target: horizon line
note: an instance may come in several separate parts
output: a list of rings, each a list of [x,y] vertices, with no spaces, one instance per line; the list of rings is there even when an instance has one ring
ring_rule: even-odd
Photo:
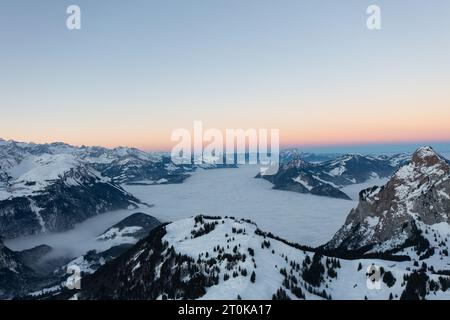
[[[292,143],[280,144],[280,149],[284,150],[289,149],[319,149],[342,148],[374,147],[412,146],[418,145],[423,146],[431,144],[449,144],[450,148],[450,139],[436,139],[434,140],[415,140],[413,141],[409,140],[387,141],[374,141],[351,143],[352,142],[324,143],[310,143],[312,144],[304,143]],[[150,146],[126,145],[110,145],[75,143],[67,142],[59,140],[40,142],[36,142],[32,140],[18,140],[11,138],[6,138],[0,137],[0,141],[23,143],[42,145],[58,144],[59,143],[68,145],[79,148],[86,147],[97,147],[109,149],[130,148],[138,149],[138,150],[146,152],[170,152],[171,148],[157,149]]]

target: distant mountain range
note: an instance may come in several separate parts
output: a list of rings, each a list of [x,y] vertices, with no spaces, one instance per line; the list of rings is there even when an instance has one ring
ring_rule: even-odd
[[[274,175],[263,175],[260,174],[256,177],[261,177],[269,181],[274,185],[274,189],[285,190],[344,199],[349,199],[351,198],[339,189],[352,184],[362,183],[372,178],[386,178],[391,176],[397,168],[407,162],[412,157],[407,154],[401,154],[390,156],[381,156],[375,157],[355,154],[334,156],[333,159],[320,162],[309,162],[304,159],[313,159],[312,154],[306,154],[296,153],[291,150],[281,153],[282,162],[278,173]]]
[[[9,173],[11,169],[19,164],[25,159],[31,156],[54,155],[71,155],[79,161],[90,166],[94,169],[98,171],[104,176],[111,178],[114,183],[121,183],[141,181],[145,180],[148,183],[157,183],[180,182],[187,177],[186,172],[192,169],[186,166],[179,167],[172,164],[170,160],[170,154],[166,153],[148,153],[134,148],[122,147],[111,149],[100,147],[77,147],[62,143],[39,144],[31,143],[25,143],[13,141],[0,140],[0,183],[6,184],[11,177]]]

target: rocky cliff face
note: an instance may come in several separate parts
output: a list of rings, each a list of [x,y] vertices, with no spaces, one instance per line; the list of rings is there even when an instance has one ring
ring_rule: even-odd
[[[326,249],[337,249],[346,251],[381,252],[400,250],[405,247],[411,246],[420,251],[426,247],[439,246],[439,239],[444,240],[450,225],[450,167],[447,160],[435,153],[431,147],[422,147],[415,152],[410,163],[402,167],[397,171],[386,185],[363,190],[360,194],[360,200],[358,206],[350,212],[343,227],[336,234],[330,242],[325,245]]]

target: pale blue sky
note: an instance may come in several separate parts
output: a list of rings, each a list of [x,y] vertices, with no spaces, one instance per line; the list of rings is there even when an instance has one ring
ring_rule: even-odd
[[[150,149],[167,148],[172,129],[192,126],[192,120],[202,120],[206,127],[233,128],[279,128],[284,144],[349,143],[415,140],[450,140],[450,0],[392,0],[386,1],[336,0],[166,0],[162,1],[72,0],[8,1],[0,0],[0,137],[39,142],[61,140],[76,144],[129,145]],[[80,5],[82,12],[82,31],[68,31],[65,25],[66,7],[71,4]],[[382,9],[382,30],[374,32],[366,29],[366,7],[377,3]]]

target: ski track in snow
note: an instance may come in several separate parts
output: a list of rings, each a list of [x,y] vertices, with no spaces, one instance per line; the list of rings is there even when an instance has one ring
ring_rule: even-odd
[[[244,166],[238,169],[223,169],[199,170],[181,184],[138,186],[124,185],[125,189],[133,194],[141,200],[155,206],[150,208],[144,207],[133,210],[121,210],[98,215],[79,224],[72,230],[65,232],[22,237],[5,241],[6,245],[14,250],[23,250],[42,244],[48,244],[55,249],[55,255],[65,255],[76,256],[86,253],[89,249],[106,250],[112,244],[96,240],[98,236],[111,226],[135,212],[143,212],[151,215],[163,222],[173,221],[201,214],[210,215],[231,216],[250,219],[256,222],[260,228],[290,241],[312,246],[317,246],[329,241],[337,230],[343,225],[350,210],[356,206],[359,191],[367,187],[383,183],[384,179],[375,179],[362,184],[352,185],[342,189],[354,200],[352,201],[302,194],[287,191],[273,190],[269,181],[253,178],[259,172],[255,166]]]

